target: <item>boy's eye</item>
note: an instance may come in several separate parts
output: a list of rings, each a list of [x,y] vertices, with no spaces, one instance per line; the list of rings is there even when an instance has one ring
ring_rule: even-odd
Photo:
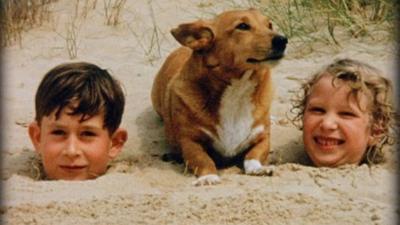
[[[81,134],[81,136],[91,137],[96,136],[96,133],[92,131],[83,131]]]
[[[52,129],[51,134],[59,136],[67,134],[66,133],[66,132],[62,130],[53,130]]]

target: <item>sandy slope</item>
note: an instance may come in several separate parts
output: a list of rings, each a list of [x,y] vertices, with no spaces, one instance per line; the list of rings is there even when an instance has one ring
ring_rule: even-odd
[[[98,1],[96,9],[88,13],[86,20],[78,19],[76,23],[79,28],[77,40],[79,46],[76,61],[88,61],[110,70],[113,75],[123,83],[128,98],[123,123],[129,133],[129,140],[121,156],[113,162],[111,168],[107,174],[95,180],[80,182],[50,181],[38,181],[33,178],[32,165],[33,151],[27,135],[26,126],[33,118],[33,96],[44,73],[57,64],[70,61],[66,48],[65,29],[73,13],[74,1],[63,0],[53,6],[56,21],[26,33],[21,46],[16,45],[4,49],[3,79],[5,95],[2,100],[6,115],[3,135],[5,142],[2,148],[3,168],[3,194],[2,208],[3,220],[8,224],[275,224],[395,224],[399,212],[396,206],[395,166],[391,163],[377,166],[344,167],[335,169],[317,168],[306,165],[299,132],[285,119],[293,89],[297,87],[297,80],[305,77],[336,57],[352,57],[368,62],[384,71],[390,78],[394,78],[394,45],[376,38],[374,41],[347,40],[339,52],[325,47],[305,57],[293,57],[299,53],[289,44],[287,57],[273,70],[275,93],[272,112],[273,127],[271,163],[277,164],[276,173],[271,177],[255,177],[243,175],[237,167],[221,170],[222,184],[210,187],[194,187],[190,184],[195,178],[189,174],[184,174],[183,165],[162,162],[159,156],[168,151],[163,132],[163,126],[151,107],[149,95],[154,76],[166,55],[178,45],[168,32],[173,26],[202,17],[209,17],[212,13],[231,8],[231,2],[216,4],[211,1],[154,1],[150,4],[145,0],[129,1],[124,9],[120,25],[116,27],[104,26],[103,1]],[[159,46],[151,42],[155,22],[157,29]]]

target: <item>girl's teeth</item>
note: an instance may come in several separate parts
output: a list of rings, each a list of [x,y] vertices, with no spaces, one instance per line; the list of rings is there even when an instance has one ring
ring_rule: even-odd
[[[333,139],[318,138],[317,141],[319,144],[327,146],[332,145],[337,145],[339,144],[339,140]]]

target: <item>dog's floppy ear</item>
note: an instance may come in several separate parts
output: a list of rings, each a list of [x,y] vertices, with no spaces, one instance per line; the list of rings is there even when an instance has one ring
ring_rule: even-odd
[[[211,25],[206,22],[202,20],[191,23],[180,24],[177,28],[171,30],[171,32],[174,37],[179,43],[192,49],[196,51],[199,50],[205,50],[209,49],[212,45],[214,40],[214,33]]]

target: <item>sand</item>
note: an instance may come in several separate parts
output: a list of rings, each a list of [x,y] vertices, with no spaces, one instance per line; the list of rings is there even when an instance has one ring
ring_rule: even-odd
[[[50,22],[24,33],[21,43],[3,49],[3,93],[2,100],[4,115],[2,157],[3,161],[1,214],[4,224],[205,224],[386,224],[396,224],[399,213],[396,182],[398,174],[396,159],[381,165],[344,166],[339,168],[317,168],[308,164],[303,149],[300,132],[286,119],[286,113],[290,108],[290,100],[301,79],[306,77],[334,59],[340,57],[350,57],[368,62],[385,72],[390,79],[395,79],[395,60],[396,50],[393,43],[386,38],[389,34],[382,32],[373,37],[344,40],[340,49],[321,45],[313,53],[305,54],[290,40],[286,57],[272,70],[275,89],[275,96],[272,105],[272,130],[270,163],[276,165],[276,171],[272,176],[260,177],[244,175],[236,166],[219,171],[223,182],[214,186],[195,187],[190,184],[196,179],[192,174],[184,172],[184,165],[161,161],[161,156],[169,151],[163,131],[163,124],[151,107],[150,92],[154,77],[165,58],[178,44],[169,33],[170,29],[184,22],[189,22],[199,18],[208,18],[217,12],[232,8],[233,1],[217,3],[210,1],[161,0],[157,1],[136,0],[127,2],[122,12],[119,26],[106,26],[102,0],[98,1],[95,9],[87,11],[86,19],[82,18],[83,9],[74,17],[75,1],[61,0],[51,6],[54,19]],[[48,181],[36,179],[33,167],[35,154],[27,133],[27,124],[33,120],[34,112],[33,96],[42,77],[51,68],[61,63],[71,61],[88,61],[107,69],[124,85],[127,101],[122,125],[129,131],[129,139],[120,156],[112,162],[108,173],[94,180],[70,182],[66,181]],[[77,58],[71,60],[67,50],[67,27],[71,27],[71,18],[77,18],[74,23],[76,27]],[[388,148],[388,157],[395,159],[393,148]],[[249,7],[248,1],[237,1],[241,7]]]

